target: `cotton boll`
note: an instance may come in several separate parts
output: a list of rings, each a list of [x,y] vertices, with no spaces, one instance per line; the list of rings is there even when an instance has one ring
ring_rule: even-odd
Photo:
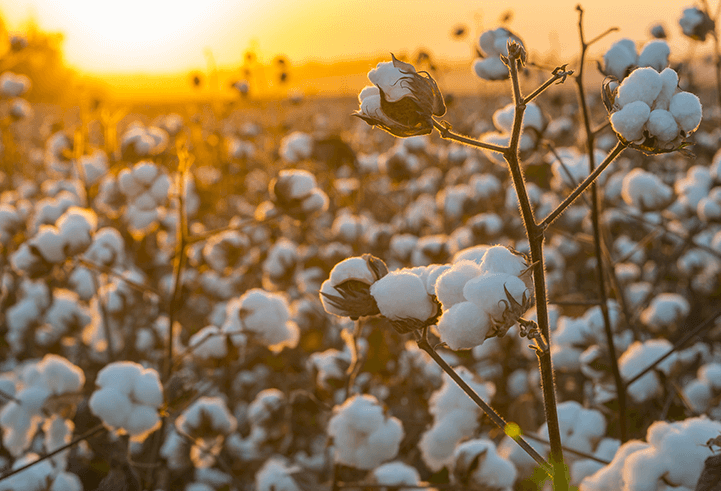
[[[631,379],[647,367],[653,361],[668,353],[672,347],[671,343],[664,339],[654,339],[643,343],[636,341],[619,357],[619,369],[622,377],[627,380]],[[662,389],[658,375],[652,370],[639,379],[632,383],[629,387],[628,393],[633,400],[639,403],[644,402],[658,395]],[[676,357],[671,355],[658,365],[657,369],[668,374],[676,362]]]
[[[658,72],[660,72],[668,66],[668,59],[670,55],[670,49],[666,41],[657,39],[650,41],[644,45],[638,58],[637,65],[640,67],[649,67],[653,68]]]
[[[528,266],[522,256],[514,253],[504,246],[492,246],[486,250],[481,263],[481,269],[484,274],[503,273],[515,276],[520,276],[522,272],[526,270]]]
[[[519,304],[523,304],[523,297],[528,297],[527,292],[527,287],[524,282],[517,277],[502,273],[495,274],[486,274],[478,277],[467,282],[463,290],[463,294],[466,300],[475,304],[484,312],[493,319],[497,319],[501,318],[506,309],[510,307],[506,292],[507,291]]]
[[[402,270],[392,272],[375,282],[371,287],[370,292],[375,300],[382,315],[391,320],[410,318],[425,321],[434,315],[436,308],[428,294],[423,280],[414,274]]]
[[[679,325],[686,317],[690,312],[690,304],[683,296],[672,293],[664,293],[655,297],[649,306],[641,314],[641,321],[650,329],[655,332],[661,329]]]
[[[669,107],[669,110],[683,131],[689,134],[695,131],[700,124],[702,117],[702,108],[699,98],[694,94],[687,92],[679,92],[672,97]]]
[[[89,404],[91,411],[95,414],[100,416],[104,423],[110,427],[116,428],[120,428],[125,425],[132,410],[132,404],[129,399],[111,388],[94,391],[89,400]]]
[[[679,134],[679,128],[674,117],[670,112],[663,109],[656,109],[651,112],[647,124],[647,128],[650,133],[658,138],[662,142],[668,142],[674,140]]]
[[[624,202],[641,210],[653,210],[660,209],[669,204],[673,195],[673,190],[659,179],[656,175],[639,168],[635,168],[624,177],[622,188],[622,195]]]
[[[611,122],[613,129],[627,141],[638,141],[643,135],[644,126],[648,120],[651,112],[649,105],[642,101],[636,100],[636,101],[627,103],[621,110],[614,112],[611,116]]]
[[[507,79],[509,76],[508,68],[499,57],[492,57],[474,60],[473,69],[477,76],[485,80],[494,81]]]
[[[465,349],[470,349],[483,343],[491,327],[489,316],[476,305],[471,302],[462,302],[454,305],[448,310],[444,312],[439,321],[437,326],[440,333],[441,341],[445,342],[452,350]]]
[[[698,373],[699,378],[710,385],[714,390],[721,390],[721,363],[708,363],[699,368]]]
[[[494,125],[500,132],[505,133],[509,133],[511,132],[514,119],[515,108],[514,104],[511,103],[496,111],[494,113],[492,117]]]
[[[604,54],[604,72],[609,75],[613,76],[620,80],[624,78],[628,69],[635,64],[637,59],[635,43],[629,39],[622,39],[612,45],[610,49]]]
[[[59,263],[63,261],[67,258],[64,248],[64,241],[60,232],[56,227],[48,225],[42,225],[37,235],[31,239],[31,243],[35,246],[45,260],[51,263]]]
[[[709,384],[702,380],[698,379],[694,379],[683,388],[683,394],[694,412],[701,414],[705,413],[708,409],[713,397],[713,393]]]
[[[272,457],[265,462],[255,475],[255,488],[259,491],[301,491],[301,487],[294,481],[293,475],[297,474],[301,469],[296,466],[289,466],[283,458]]]
[[[659,72],[649,67],[635,69],[619,86],[615,102],[622,108],[629,104],[639,101],[643,102],[650,107],[659,94],[663,86],[663,82]]]
[[[509,461],[497,454],[495,445],[491,440],[481,439],[474,439],[462,443],[456,447],[453,456],[453,467],[452,476],[454,481],[464,485],[487,487],[494,489],[511,489],[516,479],[517,473],[515,466]]]

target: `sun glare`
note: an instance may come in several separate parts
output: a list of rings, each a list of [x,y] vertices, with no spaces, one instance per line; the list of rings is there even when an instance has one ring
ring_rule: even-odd
[[[121,2],[102,2],[83,0],[64,0],[53,5],[58,23],[74,25],[73,34],[67,40],[68,63],[95,71],[139,70],[156,69],[164,64],[175,62],[172,55],[190,41],[189,31],[195,30],[209,18],[221,2],[220,0],[207,0],[202,2],[179,0],[125,0]],[[73,59],[72,53],[83,53],[83,59]],[[73,44],[82,49],[75,51]]]

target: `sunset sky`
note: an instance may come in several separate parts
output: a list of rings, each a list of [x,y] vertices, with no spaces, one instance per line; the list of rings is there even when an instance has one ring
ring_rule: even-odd
[[[327,62],[391,52],[411,52],[423,46],[439,58],[458,61],[469,59],[470,43],[482,30],[498,26],[498,19],[506,9],[512,7],[516,13],[509,27],[522,37],[531,50],[542,53],[557,49],[561,57],[571,57],[577,53],[576,0],[495,2],[474,0],[440,1],[432,0],[142,0],[105,1],[90,0],[0,0],[0,10],[10,30],[20,30],[30,17],[46,30],[65,33],[65,60],[82,72],[165,73],[206,67],[204,52],[210,49],[219,67],[239,66],[245,51],[252,46],[265,63],[282,53],[295,65],[310,60]],[[629,37],[640,43],[648,39],[649,26],[662,21],[671,37],[672,48],[686,53],[689,43],[681,36],[677,21],[683,9],[693,4],[690,0],[594,0],[585,2],[587,35],[592,36],[613,25],[622,29],[599,44],[600,51],[621,37]],[[472,37],[463,41],[451,40],[450,32],[457,24],[466,24]]]

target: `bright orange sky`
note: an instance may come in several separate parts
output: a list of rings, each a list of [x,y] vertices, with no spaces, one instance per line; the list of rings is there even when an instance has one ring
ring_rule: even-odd
[[[410,52],[423,46],[436,56],[451,60],[469,59],[471,37],[462,42],[451,40],[450,32],[456,24],[466,24],[475,40],[482,30],[498,26],[498,18],[511,5],[516,13],[509,27],[521,36],[532,51],[543,53],[558,49],[561,58],[574,56],[578,51],[575,6],[579,0],[516,0],[512,2],[467,0],[254,0],[0,0],[0,9],[10,30],[19,30],[29,18],[34,18],[41,28],[65,33],[65,59],[71,66],[84,72],[125,72],[165,73],[206,68],[205,49],[211,50],[219,66],[231,67],[240,65],[244,52],[251,46],[256,49],[262,62],[270,62],[277,54],[284,54],[294,65],[309,60],[329,61],[392,52]],[[592,36],[613,25],[622,28],[599,44],[598,52],[603,52],[616,38],[629,37],[640,43],[648,39],[648,27],[662,21],[671,37],[672,49],[682,58],[690,44],[681,36],[678,21],[683,8],[693,5],[691,0],[588,0],[582,3],[586,11],[587,35]]]

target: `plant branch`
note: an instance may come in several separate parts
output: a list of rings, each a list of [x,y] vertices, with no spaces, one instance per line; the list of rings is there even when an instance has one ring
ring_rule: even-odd
[[[566,65],[562,65],[564,66],[556,67],[552,72],[552,77],[545,82],[530,94],[523,99],[523,103],[526,104],[532,101],[542,93],[549,87],[555,83],[561,84],[565,81],[567,77],[573,74],[573,70],[566,70]]]
[[[476,404],[480,408],[482,409],[492,422],[505,432],[507,424],[500,415],[477,394],[460,376],[435,350],[428,341],[426,334],[427,327],[423,334],[418,336],[416,340],[418,347],[430,355],[431,357]],[[540,454],[521,437],[518,437],[513,439],[522,448],[550,475],[552,475],[552,471],[550,466]]]
[[[499,153],[503,153],[508,149],[502,146],[481,142],[480,141],[462,136],[451,131],[450,128],[439,123],[434,118],[433,123],[434,127],[438,130],[442,138],[452,140],[467,145],[492,151]]]
[[[0,476],[0,482],[31,467],[72,447],[83,441],[88,439],[107,429],[101,424],[99,424],[68,443],[54,450],[39,457],[35,460],[27,464],[16,469],[14,469]]]
[[[545,229],[563,213],[598,177],[629,144],[619,141],[617,143],[601,164],[599,164],[589,176],[571,192],[571,194],[548,215],[539,225]]]

